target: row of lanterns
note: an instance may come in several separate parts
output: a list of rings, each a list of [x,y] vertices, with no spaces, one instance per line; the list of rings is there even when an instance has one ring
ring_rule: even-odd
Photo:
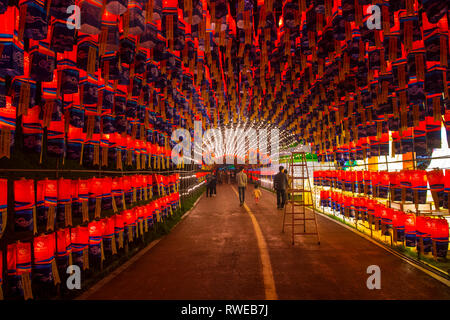
[[[404,242],[407,247],[415,247],[422,252],[433,252],[436,257],[446,258],[448,249],[449,235],[449,226],[446,219],[425,216],[421,216],[396,210],[378,202],[377,200],[364,197],[358,197],[348,196],[340,192],[336,192],[329,190],[320,190],[320,203],[322,207],[329,208],[345,217],[351,218],[368,222],[370,227],[374,226],[375,230],[381,230],[383,235],[389,235],[391,229],[393,232],[393,239],[397,242]]]
[[[157,200],[153,201],[146,205],[138,206],[99,220],[92,221],[85,226],[80,226],[60,229],[54,232],[34,237],[32,242],[19,242],[8,244],[5,264],[8,287],[8,294],[13,297],[21,296],[25,299],[33,298],[31,287],[31,282],[35,280],[37,284],[57,284],[61,282],[59,275],[65,275],[69,265],[77,265],[82,271],[97,265],[107,257],[115,256],[125,243],[130,244],[140,238],[153,229],[156,223],[163,222],[180,207],[180,200],[178,191]],[[0,294],[3,274],[2,260],[3,256],[0,251]]]
[[[14,232],[30,231],[35,234],[39,231],[50,231],[65,227],[87,222],[102,217],[101,212],[110,210],[114,212],[130,207],[139,201],[150,201],[154,195],[160,196],[166,196],[179,191],[179,174],[166,175],[154,174],[147,175],[139,174],[130,176],[81,179],[69,179],[61,178],[56,180],[48,179],[36,181],[24,178],[14,181],[13,185],[14,205]],[[8,187],[6,179],[0,179],[0,205],[2,209],[0,212],[1,232],[6,228],[6,216]]]
[[[420,170],[402,170],[398,172],[378,171],[367,171],[322,170],[314,171],[313,175],[314,179],[314,184],[318,186],[326,186],[339,189],[345,191],[370,195],[384,199],[388,198],[390,193],[392,201],[404,202],[409,201],[419,204],[426,203],[427,190],[431,191],[436,208],[444,207],[448,209],[448,192],[450,192],[450,171],[446,169],[444,175],[444,170],[440,169],[430,171]]]

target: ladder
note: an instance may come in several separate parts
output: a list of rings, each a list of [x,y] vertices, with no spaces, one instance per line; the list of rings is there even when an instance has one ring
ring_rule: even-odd
[[[286,204],[284,208],[282,232],[284,233],[286,227],[291,227],[292,231],[292,245],[294,245],[296,235],[316,235],[319,246],[320,244],[320,238],[318,230],[313,195],[310,181],[305,152],[292,152],[289,161],[290,167],[288,171],[288,179],[290,179],[292,185],[288,186]],[[307,231],[306,225],[308,221],[314,221],[315,231]],[[300,157],[300,162],[295,162],[296,155]],[[294,197],[298,195],[302,195],[299,200]],[[295,170],[296,167],[300,167],[302,170]],[[301,171],[301,175],[297,175],[297,171]],[[298,229],[303,229],[303,231],[299,233]],[[300,180],[300,183],[295,183],[296,180]],[[286,217],[290,215],[290,219]],[[307,218],[307,211],[309,215]]]

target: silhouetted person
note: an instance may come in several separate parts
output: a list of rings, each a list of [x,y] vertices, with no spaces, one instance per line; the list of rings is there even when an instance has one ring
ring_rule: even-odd
[[[277,194],[277,209],[283,209],[286,201],[286,189],[288,185],[288,180],[286,175],[283,171],[284,167],[280,165],[279,169],[279,173],[276,174],[273,182],[274,188]]]

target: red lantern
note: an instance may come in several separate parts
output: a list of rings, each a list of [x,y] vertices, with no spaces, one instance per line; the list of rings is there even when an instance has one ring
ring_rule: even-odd
[[[443,219],[433,219],[431,227],[431,236],[433,241],[435,241],[436,249],[436,255],[442,258],[446,258],[448,250],[449,236],[449,226],[447,220]]]
[[[418,203],[422,203],[420,204],[426,203],[427,181],[427,176],[425,171],[423,170],[412,170],[408,173],[410,174],[410,178],[412,189],[417,192],[417,199],[413,202]]]
[[[410,247],[414,247],[416,244],[416,218],[414,214],[407,214],[405,220],[405,232],[406,246]]]
[[[15,224],[15,231],[32,231],[37,232],[36,227],[36,223],[35,218],[33,212],[33,208],[35,205],[35,195],[34,180],[29,180],[22,179],[14,181],[15,216],[14,220]]]

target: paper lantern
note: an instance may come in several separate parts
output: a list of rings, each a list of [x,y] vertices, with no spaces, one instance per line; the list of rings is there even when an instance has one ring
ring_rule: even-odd
[[[59,226],[72,226],[72,180],[62,178],[58,180],[58,195],[57,199],[58,203],[57,222]]]
[[[427,183],[427,176],[425,171],[423,170],[413,170],[409,172],[410,176],[411,186],[414,192],[417,192],[417,197],[415,196],[414,202],[422,204],[426,203]]]
[[[82,219],[83,223],[89,221],[89,194],[90,184],[89,180],[83,180],[79,179],[78,182],[78,196],[81,203]]]
[[[102,230],[103,225],[101,221],[93,221],[88,224],[89,238],[89,261],[91,266],[95,266],[99,265],[100,261],[104,260],[103,243],[102,241],[103,229]]]
[[[114,220],[114,233],[116,241],[116,245],[118,249],[119,249],[123,248],[124,232],[124,220],[122,215],[121,214],[117,214],[113,216]]]
[[[0,236],[4,231],[6,226],[7,218],[7,206],[8,194],[7,179],[0,179]]]
[[[65,274],[68,266],[72,264],[72,257],[71,236],[70,227],[65,229],[61,229],[56,232],[56,260],[58,268],[60,274]]]
[[[431,218],[422,216],[417,216],[416,219],[416,228],[417,244],[417,248],[418,252],[421,248],[422,245],[423,247],[423,252],[431,252],[431,226],[432,228],[431,222]]]
[[[79,267],[83,270],[89,269],[89,255],[88,251],[89,243],[89,231],[88,227],[84,227],[78,226],[80,227],[71,228],[71,243],[73,263]]]
[[[104,224],[102,238],[104,250],[104,253],[107,254],[113,255],[117,254],[117,249],[115,237],[115,221],[114,217],[110,217],[112,218],[107,218],[100,221]]]
[[[33,273],[33,279],[41,283],[46,283],[53,282],[55,285],[61,282],[60,281],[58,271],[55,259],[55,233],[40,236],[33,239],[34,258]]]
[[[14,218],[14,231],[36,231],[36,219],[34,211],[35,209],[35,197],[34,180],[29,180],[23,179],[14,181],[14,207],[15,211]]]
[[[10,292],[13,297],[17,296],[22,297],[26,300],[33,298],[30,275],[31,271],[31,243],[27,242],[26,243],[20,242],[7,245],[7,259],[8,281]]]
[[[407,247],[415,247],[416,245],[416,218],[414,214],[407,214],[405,220],[405,243]]]
[[[394,228],[394,241],[398,241],[403,242],[405,234],[405,223],[406,215],[402,212],[397,210],[393,210],[392,215],[392,224]]]
[[[436,253],[437,257],[446,258],[448,250],[449,234],[449,228],[447,220],[443,219],[432,219],[431,226],[431,235],[432,239],[435,243],[436,247]]]

